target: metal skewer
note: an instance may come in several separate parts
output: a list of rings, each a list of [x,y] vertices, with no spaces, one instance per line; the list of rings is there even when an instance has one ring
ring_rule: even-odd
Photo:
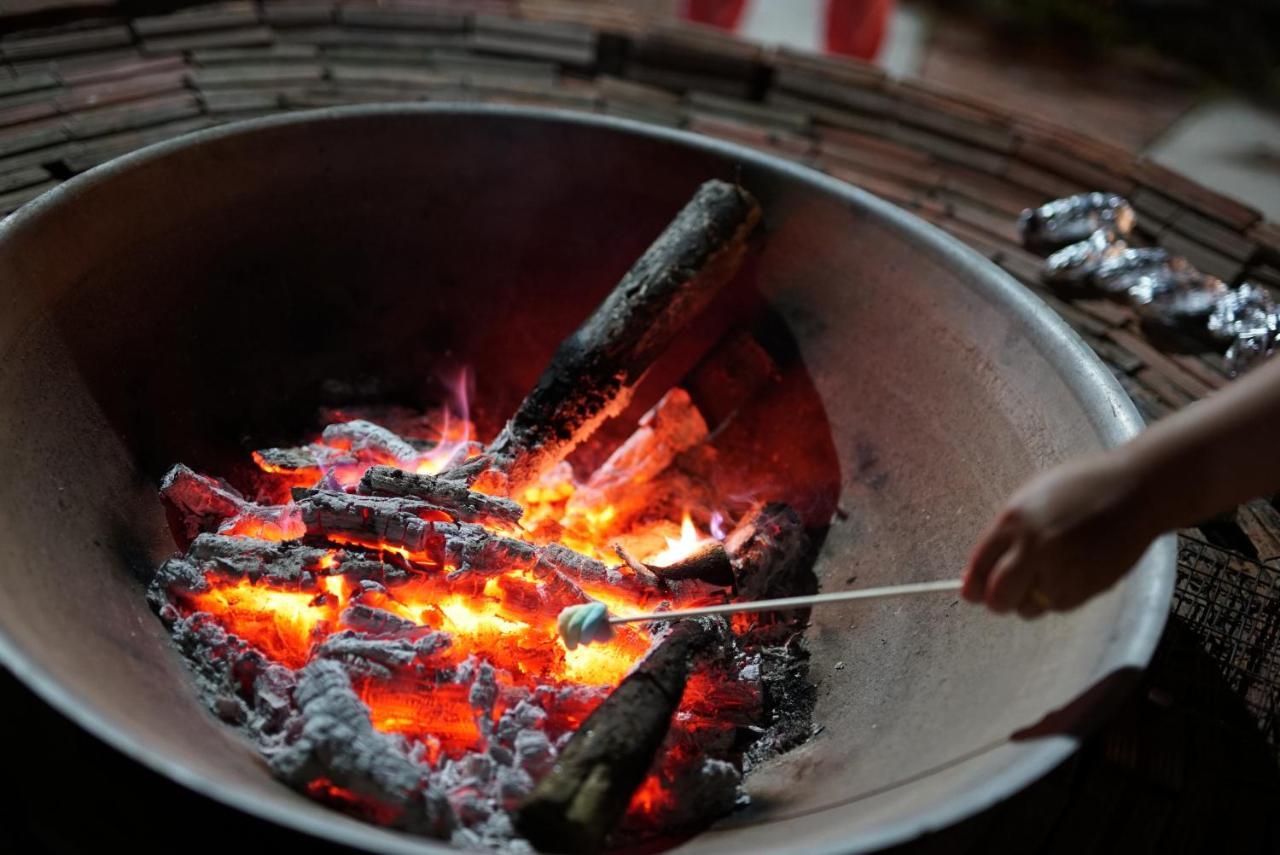
[[[758,612],[798,608],[837,602],[898,597],[929,593],[959,590],[962,583],[959,579],[917,583],[767,600],[740,602],[712,606],[643,613],[609,617],[608,623],[612,625],[657,620],[671,620],[683,618],[744,612]]]

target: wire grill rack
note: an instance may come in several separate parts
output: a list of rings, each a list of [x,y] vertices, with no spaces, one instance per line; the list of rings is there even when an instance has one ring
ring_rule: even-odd
[[[1185,534],[1179,538],[1178,579],[1172,613],[1196,634],[1204,651],[1218,666],[1221,678],[1244,705],[1274,751],[1280,752],[1280,568],[1273,562],[1261,562]]]

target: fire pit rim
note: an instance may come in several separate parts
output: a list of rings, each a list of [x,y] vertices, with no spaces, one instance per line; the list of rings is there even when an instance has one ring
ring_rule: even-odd
[[[53,188],[0,222],[0,242],[15,239],[24,230],[38,228],[46,211],[75,201],[77,196],[135,166],[230,136],[281,126],[327,122],[382,115],[431,114],[454,117],[496,117],[591,126],[682,145],[778,173],[864,211],[918,245],[1023,324],[1022,332],[1054,365],[1107,446],[1117,444],[1136,434],[1144,422],[1120,385],[1080,336],[1041,300],[989,260],[934,225],[869,192],[793,162],[734,143],[633,120],[566,110],[504,105],[403,102],[332,107],[232,122],[147,146],[100,165]],[[191,790],[259,818],[343,844],[390,853],[452,852],[448,844],[402,835],[341,817],[309,815],[254,799],[174,761],[85,707],[54,675],[29,658],[0,626],[0,663],[40,697],[85,730],[146,767]],[[1024,742],[1000,741],[861,795],[803,813],[821,813],[896,788],[1000,749],[1014,755],[1002,769],[979,785],[902,819],[872,824],[838,846],[804,851],[825,853],[874,851],[953,824],[1007,798],[1049,772],[1079,746],[1077,737],[1056,736]],[[1097,682],[1114,673],[1147,666],[1164,628],[1176,577],[1176,538],[1171,534],[1157,540],[1144,557],[1146,574],[1130,577],[1114,634],[1091,676]],[[1089,701],[1101,709],[1121,699],[1127,686],[1106,686]]]

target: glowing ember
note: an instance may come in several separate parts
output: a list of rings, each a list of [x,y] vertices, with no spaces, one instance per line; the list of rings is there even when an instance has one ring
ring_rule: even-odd
[[[683,517],[679,536],[675,538],[667,537],[665,549],[642,560],[659,567],[666,567],[691,555],[701,546],[710,541],[710,538],[703,537],[698,532],[689,513],[685,511]]]
[[[456,407],[440,409],[429,419],[399,413],[402,437],[350,411],[307,446],[254,453],[260,474],[254,502],[222,487],[229,515],[215,526],[219,541],[199,540],[184,559],[192,568],[163,592],[175,629],[207,640],[213,623],[268,662],[299,672],[322,659],[343,662],[373,732],[401,737],[434,779],[439,776],[451,809],[464,825],[477,815],[481,790],[468,781],[446,786],[462,768],[482,770],[492,751],[511,752],[515,788],[524,791],[551,766],[557,739],[569,736],[647,654],[653,641],[644,625],[623,625],[612,643],[567,650],[555,630],[561,608],[596,598],[617,613],[723,602],[727,589],[700,582],[659,583],[618,559],[613,546],[625,542],[630,554],[651,567],[666,567],[695,553],[712,539],[695,525],[693,514],[667,497],[671,515],[629,513],[624,520],[604,492],[590,493],[564,465],[522,493],[519,525],[501,531],[502,553],[510,564],[478,571],[457,566],[476,557],[464,549],[456,561],[437,537],[409,538],[416,527],[458,523],[449,513],[424,502],[408,506],[362,493],[361,480],[372,466],[388,464],[416,474],[437,474],[475,454],[474,429]],[[671,784],[703,762],[702,744],[733,745],[734,716],[749,725],[762,706],[758,687],[721,673],[692,675],[659,764],[632,798],[628,828],[658,828],[679,804]],[[403,812],[347,782],[316,776],[304,784],[310,795],[374,821],[403,824]],[[357,530],[324,530],[318,539],[301,498],[314,490],[352,499]],[[599,569],[574,578],[541,563],[550,548],[567,547]],[[702,516],[725,528],[721,509]],[[221,484],[191,476],[186,484]],[[484,810],[511,808],[513,801]]]

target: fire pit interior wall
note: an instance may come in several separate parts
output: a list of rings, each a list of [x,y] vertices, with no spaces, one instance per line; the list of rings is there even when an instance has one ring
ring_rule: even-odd
[[[617,437],[727,329],[749,323],[783,367],[783,383],[748,413],[729,454],[777,477],[743,490],[773,490],[819,526],[834,518],[816,569],[825,590],[954,576],[983,519],[1007,491],[1038,466],[1118,439],[1120,427],[1088,416],[1080,391],[1050,361],[1056,344],[1011,313],[943,249],[925,251],[855,202],[785,172],[666,140],[555,120],[387,110],[271,125],[180,148],[67,189],[67,197],[18,223],[0,244],[5,310],[0,318],[0,472],[0,622],[16,649],[38,664],[33,678],[151,762],[206,791],[373,847],[406,840],[330,812],[275,782],[253,753],[203,709],[163,628],[145,606],[141,583],[172,547],[154,491],[160,474],[174,461],[234,477],[250,449],[290,443],[314,428],[315,408],[336,394],[423,406],[437,399],[453,369],[467,366],[475,378],[473,415],[486,438],[518,403],[561,338],[593,307],[701,181],[738,179],[760,199],[767,223],[751,262],[650,373]],[[1006,738],[1088,687],[1109,640],[1140,594],[1121,587],[1076,615],[1031,625],[994,621],[947,598],[837,608],[813,614],[813,674],[819,686],[816,739],[748,778],[755,807],[688,845],[742,852],[737,823],[771,821],[753,832],[752,848],[847,840],[851,829],[887,827],[1007,770],[1026,748]],[[832,811],[827,806],[914,776],[922,777]]]

